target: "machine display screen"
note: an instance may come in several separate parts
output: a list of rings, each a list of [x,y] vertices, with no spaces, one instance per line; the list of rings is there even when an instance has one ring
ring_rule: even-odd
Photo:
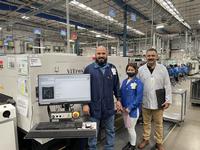
[[[39,105],[65,104],[66,102],[67,104],[84,103],[89,102],[91,99],[90,74],[75,74],[71,75],[65,74],[44,74],[38,76],[38,80],[39,98]]]
[[[3,40],[0,40],[0,47],[4,46],[3,45]]]
[[[39,28],[35,28],[33,31],[33,33],[37,35],[41,35],[41,29]]]
[[[9,47],[14,47],[14,42],[13,41],[9,41],[8,44]]]
[[[60,35],[62,36],[66,36],[66,31],[64,30],[60,30]]]

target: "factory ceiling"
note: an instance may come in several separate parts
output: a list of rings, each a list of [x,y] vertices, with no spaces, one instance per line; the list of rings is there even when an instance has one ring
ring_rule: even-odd
[[[200,20],[200,12],[198,9],[200,5],[200,0],[69,0],[69,15],[71,27],[70,29],[72,32],[76,30],[81,38],[87,38],[92,42],[97,36],[97,34],[102,33],[101,38],[110,39],[118,37],[123,38],[124,19],[125,15],[127,18],[127,37],[130,38],[152,36],[153,32],[164,34],[182,33],[186,31],[193,32],[200,30],[200,25],[197,20]],[[62,29],[66,29],[66,0],[0,0],[0,28],[12,28],[32,30],[34,28],[38,27],[49,32],[58,32]],[[157,26],[163,26],[160,28]]]

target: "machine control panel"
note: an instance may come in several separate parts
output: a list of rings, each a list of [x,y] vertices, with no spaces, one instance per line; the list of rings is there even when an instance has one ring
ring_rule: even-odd
[[[51,115],[51,119],[71,119],[72,117],[72,112],[52,112]]]
[[[51,119],[73,119],[71,118],[75,119],[78,119],[80,116],[80,112],[76,111],[72,112],[51,112]]]

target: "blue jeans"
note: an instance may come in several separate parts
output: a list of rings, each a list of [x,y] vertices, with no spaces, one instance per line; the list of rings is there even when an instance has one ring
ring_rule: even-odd
[[[91,116],[90,121],[98,123],[97,124],[97,132],[99,132],[99,127],[100,121],[102,122],[101,123],[105,126],[106,136],[106,142],[104,146],[104,150],[114,150],[114,141],[115,137],[114,122],[114,117],[115,119],[114,115],[104,120],[100,120],[97,119],[92,117]],[[88,141],[89,150],[96,150],[97,148],[97,137],[93,137],[95,138],[89,138]]]

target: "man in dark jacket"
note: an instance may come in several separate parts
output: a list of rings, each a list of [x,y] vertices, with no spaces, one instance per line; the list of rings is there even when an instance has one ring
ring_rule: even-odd
[[[88,115],[90,116],[90,121],[96,122],[97,124],[97,130],[99,129],[99,125],[100,121],[105,126],[106,136],[106,142],[104,148],[106,150],[113,150],[114,148],[114,140],[115,136],[114,125],[114,118],[115,112],[113,94],[113,92],[117,100],[117,110],[121,110],[122,109],[120,101],[119,102],[120,96],[120,90],[119,79],[116,67],[113,64],[107,63],[107,57],[108,53],[106,48],[102,46],[98,46],[96,50],[95,57],[96,55],[96,61],[85,68],[84,73],[92,75],[91,76],[91,102],[88,104],[83,106],[83,112]],[[96,150],[97,139],[96,137],[94,138],[89,138],[88,140],[89,150]]]

